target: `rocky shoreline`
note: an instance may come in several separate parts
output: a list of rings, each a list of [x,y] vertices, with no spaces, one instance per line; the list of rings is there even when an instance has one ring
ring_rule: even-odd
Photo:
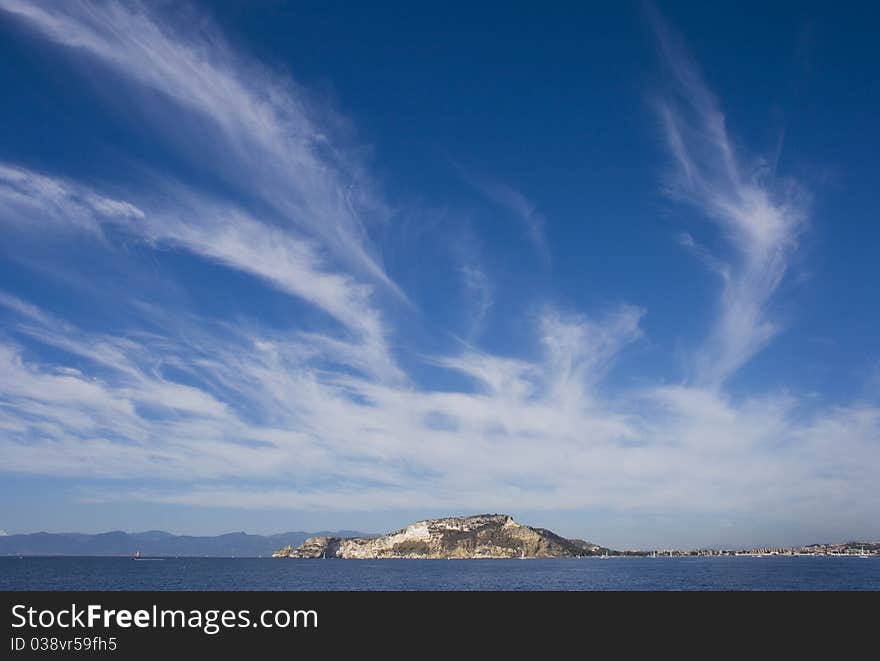
[[[580,539],[568,539],[542,528],[535,528],[517,523],[511,516],[503,514],[483,514],[474,516],[441,518],[416,522],[400,530],[377,537],[343,537],[319,536],[308,538],[299,547],[285,546],[274,553],[273,558],[329,558],[362,559],[396,558],[403,559],[538,558],[582,557],[607,553],[608,549]]]

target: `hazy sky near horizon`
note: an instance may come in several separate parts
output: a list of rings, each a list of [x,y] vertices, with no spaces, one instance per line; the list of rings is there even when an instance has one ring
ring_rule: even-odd
[[[164,529],[195,534],[348,528],[379,532],[432,516],[493,512],[615,547],[788,544],[880,536],[880,269],[877,212],[880,88],[874,20],[826,3],[711,3],[487,6],[290,2],[164,3],[0,0],[0,498],[0,527],[8,532]]]

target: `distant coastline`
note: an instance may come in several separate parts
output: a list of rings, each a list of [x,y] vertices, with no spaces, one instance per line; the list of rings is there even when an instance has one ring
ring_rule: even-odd
[[[630,556],[642,557],[723,556],[790,556],[801,555],[820,556],[831,555],[869,557],[880,557],[880,542],[850,542],[839,544],[816,544],[793,548],[759,548],[732,550],[709,549],[689,550],[660,549],[619,551],[580,539],[567,539],[549,530],[520,524],[507,514],[483,514],[463,517],[451,517],[418,521],[402,529],[377,537],[366,538],[331,536],[313,536],[297,547],[286,545],[273,554],[274,558],[406,559],[553,558],[598,556],[604,558]]]
[[[297,557],[295,553],[307,540],[322,539],[313,549],[311,557],[325,557],[326,550],[320,544],[334,544],[346,539],[381,540],[383,536],[348,530],[310,532],[297,531],[267,535],[260,535],[235,532],[212,536],[178,535],[162,531],[134,533],[115,531],[94,534],[76,533],[49,533],[45,532],[0,535],[0,556],[80,556],[133,557],[139,550],[143,556],[170,557],[268,558],[283,551],[280,557]],[[715,557],[746,556],[750,557],[795,556],[880,557],[880,541],[853,541],[834,543],[819,543],[793,547],[715,548],[685,549],[655,548],[631,550],[616,550],[581,540],[566,540],[578,545],[566,554],[528,557],[564,557],[568,555],[610,557]],[[496,550],[497,557],[523,557],[523,548],[511,544],[499,554]],[[525,527],[561,540],[565,539],[545,529]],[[405,557],[427,557],[410,547]],[[449,557],[472,557],[460,552]],[[473,557],[495,557],[490,552]],[[380,557],[398,557],[391,552]]]

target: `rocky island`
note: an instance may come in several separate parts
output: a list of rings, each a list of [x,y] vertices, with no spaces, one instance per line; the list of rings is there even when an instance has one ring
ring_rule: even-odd
[[[401,558],[415,559],[518,558],[545,558],[578,557],[603,554],[609,550],[581,539],[568,539],[542,528],[535,528],[517,523],[511,516],[502,514],[484,514],[472,516],[441,518],[416,522],[400,530],[377,537],[349,537],[317,536],[306,539],[299,547],[286,546],[273,553],[274,558],[335,558],[358,559]]]

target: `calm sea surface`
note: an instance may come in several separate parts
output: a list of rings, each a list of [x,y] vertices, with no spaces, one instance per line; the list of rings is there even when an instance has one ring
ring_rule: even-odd
[[[880,558],[785,557],[661,558],[618,558],[491,560],[329,560],[184,558],[138,561],[126,558],[63,557],[0,558],[0,590],[583,590],[880,590]]]

